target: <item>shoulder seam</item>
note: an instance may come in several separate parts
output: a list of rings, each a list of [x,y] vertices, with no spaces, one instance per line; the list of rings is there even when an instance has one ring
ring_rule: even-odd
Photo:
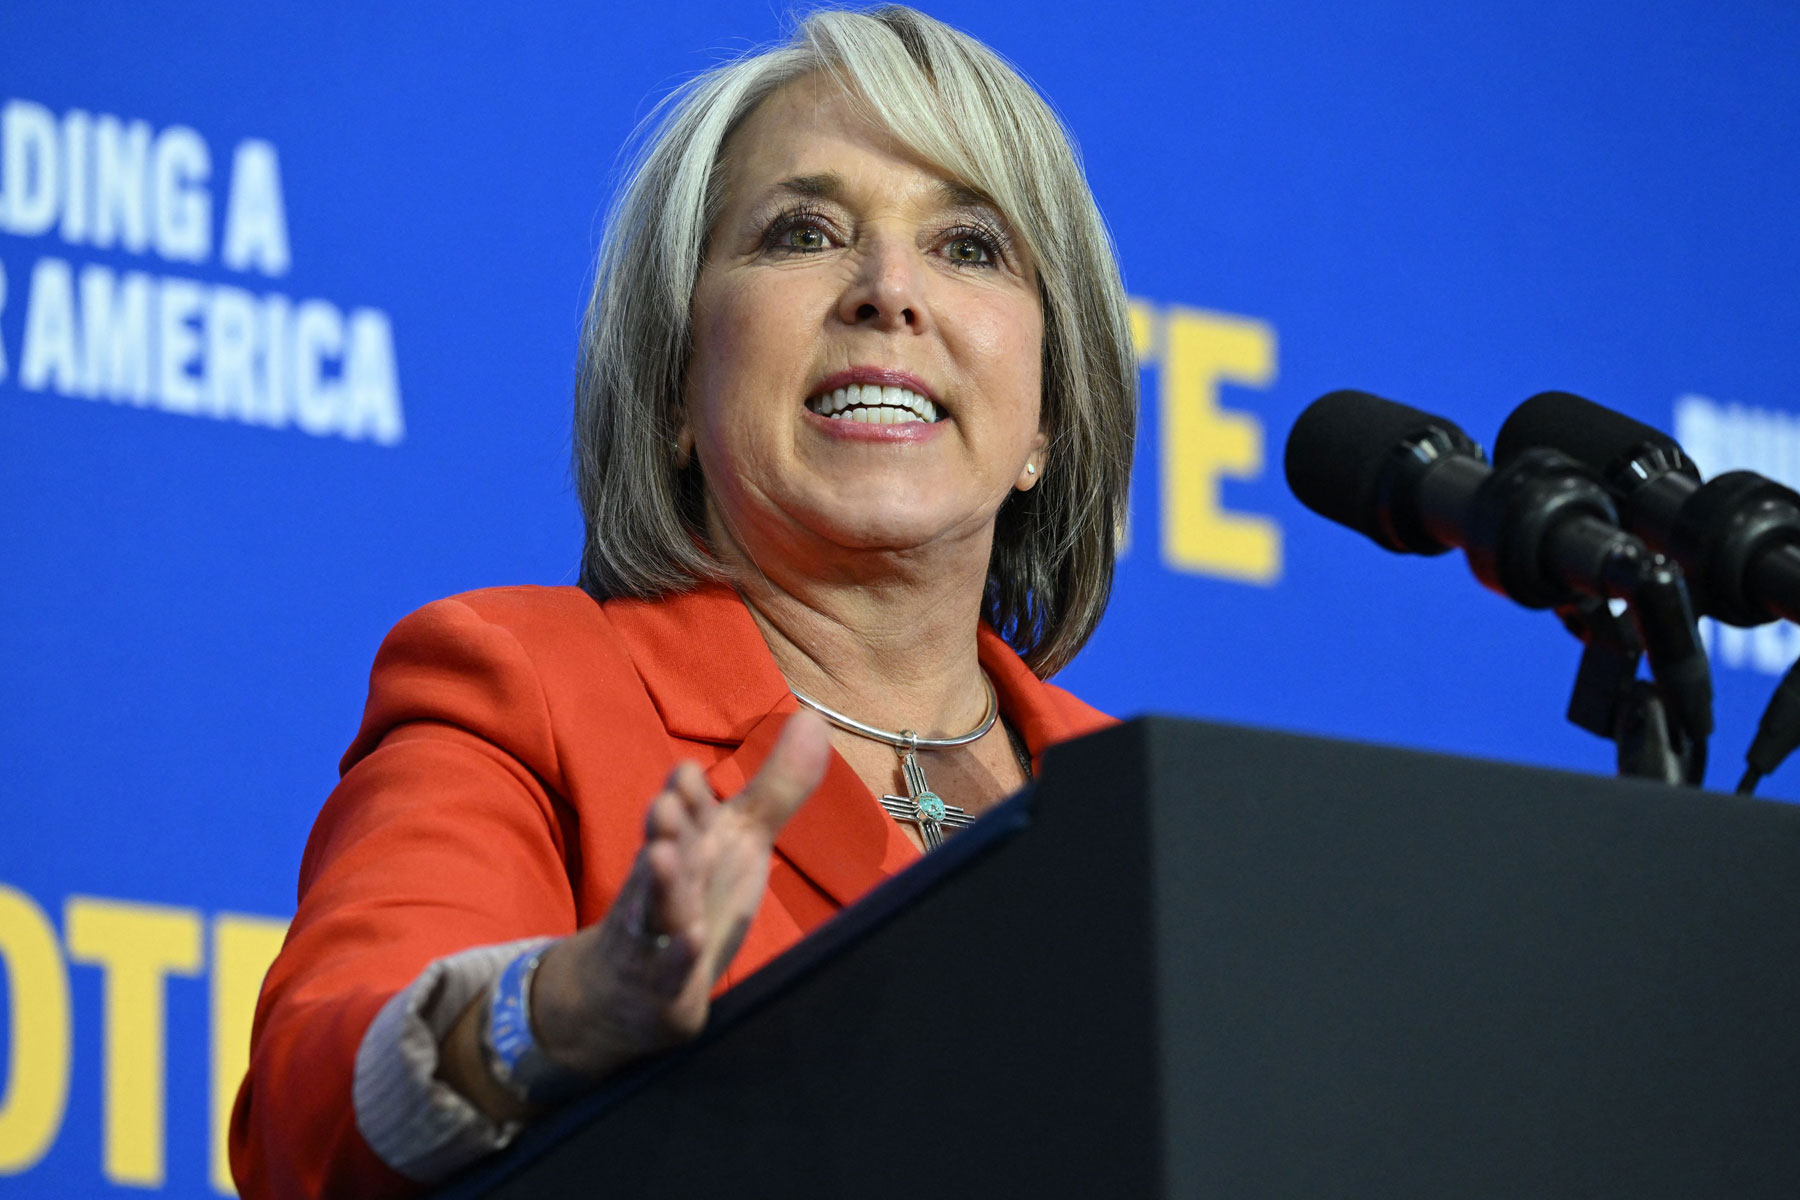
[[[555,735],[556,728],[538,664],[525,645],[511,628],[500,622],[491,619],[459,596],[445,598],[441,603],[454,604],[467,612],[486,626],[503,632],[530,667],[551,749],[559,792],[566,794],[567,784],[562,759],[562,750]]]

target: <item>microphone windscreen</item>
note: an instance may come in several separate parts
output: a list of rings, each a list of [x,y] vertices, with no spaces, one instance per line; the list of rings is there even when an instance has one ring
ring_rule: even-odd
[[[1496,438],[1494,458],[1497,465],[1505,465],[1529,448],[1555,449],[1611,480],[1620,466],[1652,449],[1660,452],[1671,464],[1687,462],[1674,439],[1646,424],[1571,393],[1549,390],[1527,399],[1507,419]]]
[[[1394,455],[1435,434],[1446,435],[1458,451],[1480,458],[1480,449],[1457,425],[1443,418],[1368,393],[1347,389],[1331,392],[1312,403],[1295,422],[1285,446],[1284,464],[1287,481],[1294,495],[1316,514],[1356,530],[1391,549],[1381,518],[1383,475]]]

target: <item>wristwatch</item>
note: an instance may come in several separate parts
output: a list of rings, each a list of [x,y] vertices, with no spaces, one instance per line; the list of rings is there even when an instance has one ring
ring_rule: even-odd
[[[580,1074],[552,1062],[534,1036],[530,1019],[532,982],[549,944],[520,954],[507,964],[489,992],[479,1038],[484,1063],[493,1079],[508,1093],[526,1105],[538,1107],[560,1100],[579,1088],[582,1081]]]

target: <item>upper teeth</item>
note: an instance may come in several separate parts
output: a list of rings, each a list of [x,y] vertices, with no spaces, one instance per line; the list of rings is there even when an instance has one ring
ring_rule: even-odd
[[[916,420],[933,423],[938,419],[936,407],[930,400],[907,388],[869,384],[853,384],[809,399],[806,404],[813,411],[834,419],[886,424],[901,423]]]

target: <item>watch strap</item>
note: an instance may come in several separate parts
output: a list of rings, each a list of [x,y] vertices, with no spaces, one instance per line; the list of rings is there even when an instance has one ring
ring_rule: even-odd
[[[555,942],[519,954],[508,963],[490,989],[485,1014],[480,1026],[482,1055],[491,1076],[501,1087],[523,1103],[535,1107],[553,1103],[579,1088],[582,1076],[551,1061],[535,1036],[530,1017],[532,985],[542,958]]]

